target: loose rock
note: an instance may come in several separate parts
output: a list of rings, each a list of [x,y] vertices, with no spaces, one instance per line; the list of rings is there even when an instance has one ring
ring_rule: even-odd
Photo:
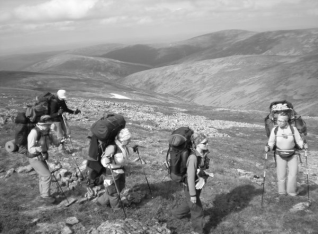
[[[7,178],[11,176],[15,171],[15,169],[14,168],[10,168],[12,169],[8,170],[5,176],[5,178]]]
[[[66,224],[73,225],[79,223],[79,220],[75,217],[70,217],[66,219]]]

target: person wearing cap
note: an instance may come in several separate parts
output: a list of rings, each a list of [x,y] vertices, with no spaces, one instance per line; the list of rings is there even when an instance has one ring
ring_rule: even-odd
[[[39,121],[36,125],[30,132],[27,139],[28,143],[28,156],[30,164],[37,173],[39,177],[39,184],[40,196],[41,200],[52,204],[55,200],[50,194],[51,174],[48,167],[46,161],[48,158],[48,151],[51,140],[49,132],[50,131],[50,127],[52,123],[51,119],[49,115],[41,116]]]
[[[195,233],[204,233],[204,214],[202,204],[200,198],[201,191],[203,187],[208,176],[203,171],[208,168],[206,161],[208,159],[207,155],[208,151],[208,140],[206,136],[202,133],[194,134],[194,144],[195,148],[189,156],[187,162],[187,174],[186,181],[185,198],[180,205],[175,208],[172,212],[173,216],[179,219],[186,217],[190,214],[191,218],[192,226]]]
[[[299,152],[296,148],[297,144],[300,149],[307,149],[307,145],[302,139],[296,127],[289,125],[289,116],[283,112],[278,115],[277,120],[277,125],[279,126],[272,128],[268,143],[265,147],[265,153],[275,149],[277,166],[276,169],[277,173],[278,195],[286,195],[295,196],[298,194],[297,187],[298,161],[298,156]],[[287,166],[288,168],[288,176],[287,173]]]
[[[113,209],[116,210],[120,209],[120,199],[117,189],[121,192],[125,186],[125,166],[129,157],[130,153],[127,146],[129,143],[131,138],[131,134],[127,128],[123,128],[116,137],[114,144],[107,146],[101,160],[102,165],[106,168],[103,178],[104,178],[105,193],[97,199],[97,203],[103,206],[108,205]]]
[[[60,142],[60,149],[61,151],[65,151],[64,140],[64,138],[70,137],[66,134],[68,133],[67,126],[65,126],[65,122],[64,122],[62,114],[65,112],[72,114],[77,114],[82,112],[78,108],[74,111],[68,108],[68,107],[66,103],[67,98],[66,91],[64,90],[58,90],[56,96],[56,98],[52,99],[50,103],[49,114],[51,116],[56,132],[56,136],[57,138]]]

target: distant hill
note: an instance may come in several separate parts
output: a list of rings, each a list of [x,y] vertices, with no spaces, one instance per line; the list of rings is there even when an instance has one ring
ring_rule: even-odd
[[[187,40],[173,43],[169,43],[157,45],[133,45],[113,50],[101,56],[102,57],[110,58],[122,61],[137,63],[147,64],[153,66],[163,66],[168,65],[174,62],[187,57],[194,54],[201,53],[210,48],[222,48],[228,44],[232,44],[245,39],[255,34],[254,32],[245,31],[241,30],[227,30],[204,35]]]
[[[173,43],[128,45],[120,44],[104,44],[66,51],[56,54],[52,53],[33,55],[21,57],[16,57],[16,64],[29,64],[18,70],[31,72],[51,74],[51,78],[55,76],[69,86],[77,82],[89,89],[91,84],[85,80],[103,80],[109,82],[114,86],[118,82],[124,85],[128,85],[134,89],[145,89],[147,93],[156,92],[167,95],[171,94],[200,104],[234,108],[267,110],[269,102],[280,99],[287,99],[293,102],[302,113],[318,115],[314,110],[318,107],[316,94],[318,74],[318,29],[304,29],[302,30],[285,30],[264,32],[260,33],[242,30],[228,30],[216,32]],[[36,76],[28,80],[27,85],[33,84],[40,77]],[[55,85],[48,82],[44,86]],[[100,83],[96,81],[95,88]],[[0,57],[0,61],[6,57]]]
[[[86,47],[81,48],[72,50],[65,51],[64,53],[67,54],[79,55],[93,57],[97,57],[109,52],[128,46],[123,44],[109,43],[111,44],[105,44],[97,45]]]
[[[209,59],[220,58],[235,55],[273,55],[296,56],[318,54],[318,29],[306,29],[304,30],[293,30],[275,31],[258,33],[239,41],[232,43],[223,42],[219,45],[215,46],[204,51],[184,58],[176,63],[179,63],[197,61]]]
[[[24,71],[37,72],[68,75],[83,77],[87,78],[112,79],[117,79],[142,70],[150,69],[151,67],[145,65],[137,64],[133,64],[125,62],[117,61],[110,59],[94,57],[66,54],[60,54],[43,61],[34,64],[24,69]]]
[[[17,71],[22,70],[26,67],[38,62],[42,61],[57,54],[59,54],[63,52],[64,51],[52,51],[54,52],[49,52],[30,54],[18,54],[14,55],[0,56],[0,71],[3,70]]]
[[[269,103],[276,100],[286,99],[294,103],[295,108],[304,114],[315,114],[318,107],[318,56],[306,56],[302,57],[292,56],[250,55],[239,56],[232,56],[216,59],[212,59],[195,62],[163,67],[137,73],[128,76],[121,80],[122,84],[128,85],[132,87],[142,88],[164,94],[172,94],[203,105],[217,106],[229,108],[263,110],[267,111]]]
[[[288,30],[264,32],[260,33],[240,30],[229,30],[221,31],[200,36],[187,40],[174,43],[155,45],[133,45],[113,50],[100,56],[128,62],[146,64],[157,67],[188,62],[225,57],[235,55],[252,55],[256,54],[275,55],[305,55],[316,54],[318,51],[318,29],[305,29],[303,30]]]
[[[180,98],[175,97],[171,95],[166,95],[156,94],[151,91],[144,90],[136,88],[133,88],[119,84],[110,80],[96,79],[93,78],[89,79],[78,76],[63,75],[43,73],[28,72],[0,71],[0,92],[4,89],[13,90],[11,89],[20,90],[33,90],[45,92],[49,91],[54,93],[59,89],[66,89],[69,93],[71,97],[80,97],[88,99],[95,98],[109,99],[114,97],[113,93],[127,97],[135,101],[138,101],[146,103],[157,103],[155,104],[164,103],[183,103],[184,101]]]

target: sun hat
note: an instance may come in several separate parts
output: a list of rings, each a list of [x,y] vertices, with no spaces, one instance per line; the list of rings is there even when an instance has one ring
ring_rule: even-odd
[[[39,125],[51,125],[52,123],[51,117],[48,115],[44,115],[42,116],[41,116],[39,121],[38,122]]]
[[[57,93],[58,98],[62,100],[63,100],[67,99],[66,92],[65,90],[58,90]]]
[[[121,142],[131,139],[131,134],[127,128],[122,129],[119,133],[118,132],[117,139]]]
[[[203,140],[207,138],[203,133],[197,133],[196,135],[195,133],[193,140],[194,138],[194,141],[195,145],[196,145],[200,144]]]
[[[272,111],[280,111],[288,110],[292,109],[288,107],[286,103],[284,104],[278,103],[280,104],[273,105],[272,107]]]

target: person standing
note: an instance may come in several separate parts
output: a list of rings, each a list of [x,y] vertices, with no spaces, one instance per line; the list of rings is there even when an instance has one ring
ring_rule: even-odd
[[[66,92],[65,90],[58,90],[56,96],[56,98],[52,98],[50,102],[49,111],[49,115],[51,116],[54,126],[56,133],[57,140],[60,142],[59,145],[59,150],[61,151],[65,151],[65,146],[64,144],[65,138],[68,138],[70,133],[68,127],[64,122],[62,114],[65,112],[72,114],[77,114],[82,112],[78,108],[74,111],[68,108],[66,101],[67,97]]]
[[[172,211],[173,216],[179,219],[186,217],[190,214],[191,218],[192,226],[195,233],[204,234],[204,214],[202,204],[200,199],[200,195],[203,187],[205,183],[207,177],[204,173],[205,168],[203,167],[206,163],[208,148],[208,139],[204,134],[200,133],[194,136],[194,143],[195,149],[193,149],[187,160],[187,166],[186,185],[184,190],[185,194],[185,200],[183,200],[181,204]]]
[[[28,143],[28,155],[30,164],[37,173],[39,177],[39,185],[40,197],[42,201],[49,203],[54,203],[55,199],[51,196],[50,192],[51,176],[46,160],[48,159],[48,152],[51,141],[49,133],[52,122],[49,115],[41,116],[39,121],[36,125],[30,132],[27,139]]]
[[[124,189],[125,185],[125,166],[130,155],[130,153],[127,147],[131,139],[131,135],[128,129],[124,127],[118,134],[115,139],[114,144],[107,146],[101,160],[102,165],[105,167],[106,171],[104,175],[104,179],[105,193],[97,199],[98,204],[103,205],[110,205],[112,209],[117,210],[121,208],[120,199],[119,193]]]
[[[307,148],[307,144],[305,144],[300,135],[298,131],[295,127],[288,124],[289,119],[288,115],[284,113],[280,113],[277,118],[277,125],[279,126],[273,128],[268,141],[268,145],[265,146],[265,152],[269,152],[271,150],[275,150],[277,158],[277,175],[278,193],[281,195],[286,195],[295,196],[298,194],[297,189],[298,159],[299,152],[296,147],[298,146],[299,149]],[[287,173],[287,167],[288,169],[288,176]]]

